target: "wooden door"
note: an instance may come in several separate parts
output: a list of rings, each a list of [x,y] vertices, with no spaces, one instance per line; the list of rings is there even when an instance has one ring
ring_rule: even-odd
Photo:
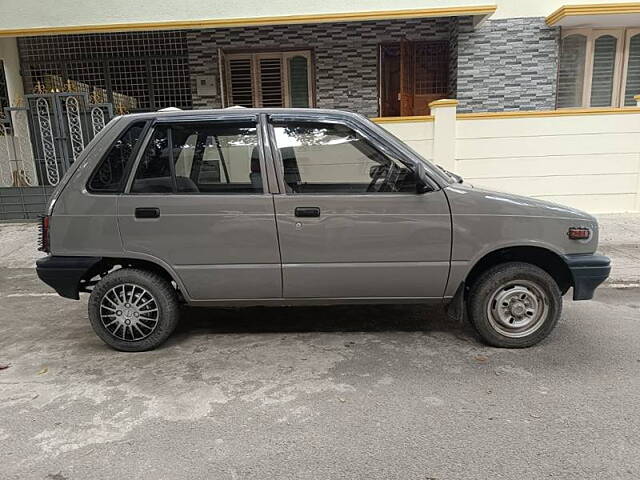
[[[430,113],[428,106],[430,102],[439,99],[446,98],[449,94],[449,46],[447,42],[412,42],[405,40],[399,43],[382,45],[380,51],[380,79],[381,83],[380,94],[380,116],[405,116],[426,115]]]
[[[414,53],[413,44],[405,39],[400,43],[400,91],[399,95],[400,103],[400,112],[401,116],[409,116],[414,115],[414,80],[415,76]]]

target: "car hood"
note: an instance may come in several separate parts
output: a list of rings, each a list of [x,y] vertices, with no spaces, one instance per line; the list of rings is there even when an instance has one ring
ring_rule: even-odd
[[[457,213],[485,215],[505,215],[539,217],[575,219],[590,223],[597,223],[595,217],[584,211],[556,203],[524,196],[488,190],[474,187],[468,183],[448,185],[445,189],[451,203],[452,213]]]
[[[481,189],[464,184],[447,185],[444,190],[449,201],[453,221],[452,225],[454,233],[453,258],[457,260],[469,260],[501,248],[516,246],[528,246],[545,248],[560,254],[580,254],[593,253],[598,247],[598,224],[593,216],[580,210],[550,202],[517,195]],[[570,227],[587,227],[593,232],[589,240],[572,240],[566,235]]]

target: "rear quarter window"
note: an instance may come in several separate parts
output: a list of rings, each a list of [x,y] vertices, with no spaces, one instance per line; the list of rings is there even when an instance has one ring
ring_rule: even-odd
[[[147,122],[135,122],[129,126],[111,146],[107,152],[103,157],[94,172],[87,186],[88,191],[95,193],[120,193],[123,189],[126,175],[137,150],[144,130]]]

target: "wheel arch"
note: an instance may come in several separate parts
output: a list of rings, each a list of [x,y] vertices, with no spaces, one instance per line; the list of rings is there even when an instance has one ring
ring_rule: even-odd
[[[557,253],[549,249],[538,246],[510,246],[497,249],[487,253],[479,259],[475,263],[465,278],[464,282],[466,287],[464,292],[468,292],[470,288],[484,272],[498,264],[515,261],[525,262],[536,266],[547,272],[556,282],[563,296],[573,285],[573,278],[569,267],[562,257]]]
[[[91,287],[96,284],[99,280],[95,280],[96,276],[102,278],[116,269],[121,268],[132,268],[154,272],[175,286],[179,294],[181,300],[186,300],[186,291],[179,277],[168,267],[152,259],[144,258],[118,257],[102,257],[100,261],[98,262],[83,275],[79,284],[79,292],[88,292]]]

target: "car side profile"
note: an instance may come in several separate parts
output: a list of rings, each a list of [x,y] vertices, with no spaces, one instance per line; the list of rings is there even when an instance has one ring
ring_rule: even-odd
[[[525,197],[479,189],[432,164],[378,125],[359,115],[340,111],[308,109],[228,109],[220,110],[154,112],[116,117],[86,148],[52,194],[42,225],[42,248],[48,255],[37,262],[37,275],[65,298],[79,299],[79,292],[89,292],[88,317],[97,335],[113,349],[139,352],[157,347],[169,337],[178,322],[180,303],[196,306],[307,305],[367,303],[443,303],[455,319],[465,314],[485,342],[496,347],[528,347],[549,335],[561,315],[563,295],[573,288],[573,300],[589,299],[611,271],[609,259],[596,254],[599,227],[593,216],[575,209]]]

